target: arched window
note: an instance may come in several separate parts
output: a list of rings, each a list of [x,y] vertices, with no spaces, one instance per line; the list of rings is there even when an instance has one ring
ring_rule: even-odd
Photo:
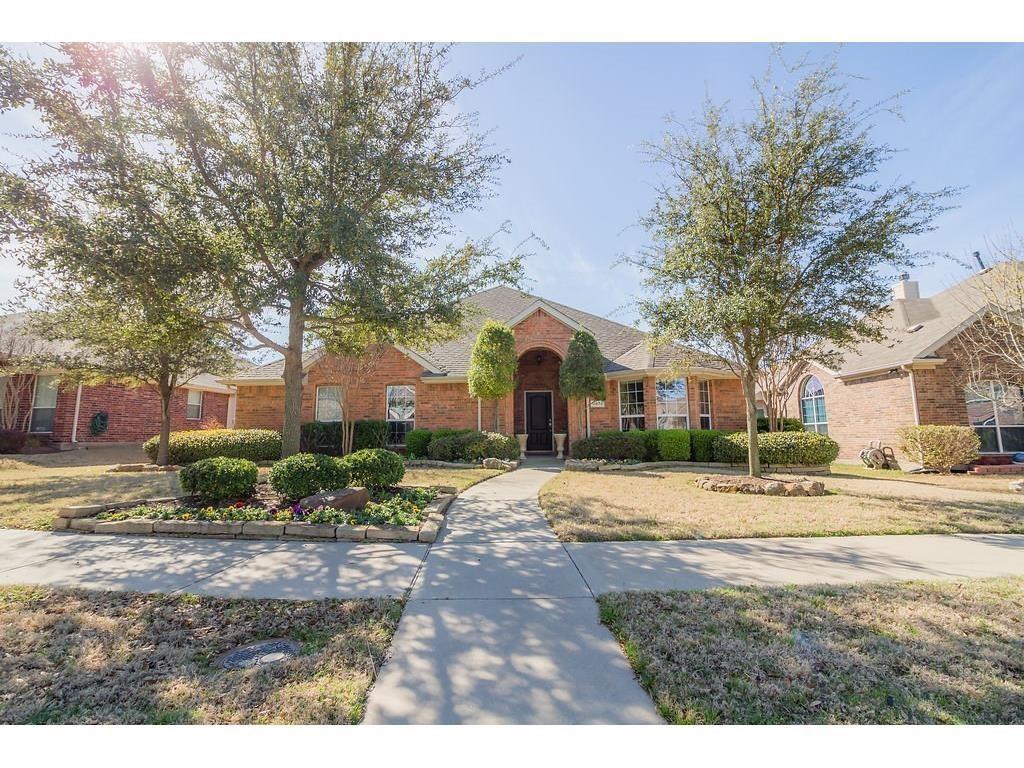
[[[823,386],[815,376],[808,376],[802,383],[800,389],[800,407],[801,417],[805,430],[828,435],[828,426]]]

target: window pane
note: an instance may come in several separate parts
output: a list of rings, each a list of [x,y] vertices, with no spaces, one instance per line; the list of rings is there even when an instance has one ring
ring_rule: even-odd
[[[39,408],[55,408],[57,401],[57,388],[54,376],[45,375],[37,376],[37,381],[35,395],[34,407]]]
[[[657,429],[686,429],[688,426],[686,417],[677,415],[659,415],[657,418]]]
[[[999,452],[996,430],[994,427],[976,427],[975,430],[979,436],[981,441],[981,446],[980,451],[983,453],[994,453]]]
[[[705,430],[711,430],[711,420],[710,416],[703,416],[703,414],[700,418],[700,429]]]
[[[1015,425],[1024,425],[1024,405],[1021,400],[1020,391],[1017,387],[1008,388],[1002,392],[1002,396],[995,404],[997,420],[1000,426]]]
[[[995,407],[993,402],[988,399],[983,399],[969,393],[967,400],[967,411],[969,424],[974,426],[995,425]]]
[[[1002,442],[1002,448],[1003,452],[1012,452],[1014,453],[1024,451],[1024,427],[1001,427],[1000,431]]]
[[[187,393],[186,418],[195,420],[201,418],[202,404],[202,397],[203,393],[199,390],[189,389]]]
[[[386,419],[388,423],[388,435],[387,444],[394,446],[405,445],[407,432],[415,428],[415,387],[408,385],[394,385],[386,387]]]
[[[644,390],[642,381],[620,382],[620,406],[621,428],[624,432],[630,429],[644,429]]]
[[[316,412],[316,420],[328,422],[336,422],[341,420],[342,416],[342,401],[341,403],[342,388],[337,386],[319,386],[316,391],[317,395]]]

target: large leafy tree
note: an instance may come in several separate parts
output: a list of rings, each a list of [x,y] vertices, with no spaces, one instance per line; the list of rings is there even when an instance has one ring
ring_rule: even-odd
[[[495,281],[519,279],[519,261],[499,259],[487,244],[449,245],[454,215],[474,206],[488,191],[502,157],[489,148],[473,117],[458,108],[458,97],[484,80],[447,74],[447,48],[427,45],[341,44],[166,44],[143,46],[63,45],[55,56],[41,63],[0,55],[0,107],[30,106],[40,114],[54,159],[8,170],[8,187],[22,184],[30,197],[62,198],[82,161],[110,178],[144,176],[167,207],[163,218],[187,225],[179,236],[186,241],[193,230],[217,235],[196,240],[182,267],[219,288],[219,302],[205,314],[207,321],[229,325],[252,349],[269,348],[284,356],[284,454],[299,450],[303,358],[307,333],[348,325],[372,325],[402,334],[462,323],[465,296]],[[110,137],[89,129],[96,122],[117,127]],[[95,255],[116,269],[122,252]],[[87,203],[76,212],[85,220],[93,213]],[[80,260],[80,251],[62,257]]]
[[[518,359],[516,352],[514,334],[511,327],[487,318],[478,334],[472,350],[467,376],[469,393],[471,397],[497,401],[515,390]],[[500,409],[495,401],[495,431],[501,431]]]
[[[636,260],[645,272],[646,298],[638,303],[658,342],[680,342],[725,362],[741,379],[746,402],[750,474],[761,475],[756,436],[755,390],[757,373],[766,354],[788,339],[802,339],[824,363],[862,340],[881,338],[880,309],[886,304],[891,276],[918,260],[907,239],[928,230],[951,190],[924,193],[905,183],[883,184],[878,173],[895,150],[871,138],[871,121],[885,105],[866,108],[855,102],[831,63],[801,74],[792,87],[771,77],[755,83],[753,107],[741,117],[732,117],[721,107],[708,103],[694,129],[672,131],[649,150],[668,175],[655,206],[644,220],[654,244]]]
[[[559,368],[559,387],[561,396],[567,400],[573,399],[582,402],[583,409],[578,411],[578,420],[579,434],[584,434],[586,416],[590,399],[603,399],[605,394],[604,361],[594,336],[584,329],[577,329],[570,340],[565,359]]]
[[[161,419],[156,464],[167,465],[171,417],[170,407],[175,389],[186,384],[198,374],[206,372],[229,374],[235,365],[230,345],[220,336],[212,332],[208,324],[189,302],[189,298],[156,288],[148,292],[140,291],[137,285],[94,283],[90,285],[71,286],[64,284],[47,295],[41,303],[46,309],[32,314],[31,326],[48,340],[68,343],[57,345],[51,362],[63,371],[62,378],[90,383],[110,382],[149,387],[158,395],[161,407]]]

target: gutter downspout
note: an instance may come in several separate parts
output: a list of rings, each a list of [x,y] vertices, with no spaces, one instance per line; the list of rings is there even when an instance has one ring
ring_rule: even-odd
[[[482,401],[478,396],[478,426],[477,431],[482,431]]]
[[[77,433],[81,402],[82,392],[82,385],[80,382],[77,387],[74,414],[71,435],[71,444],[77,444]]]
[[[591,420],[590,409],[589,405],[590,401],[589,397],[585,399],[584,405],[586,409],[586,427],[587,437],[591,437]]]
[[[919,406],[916,391],[916,385],[913,371],[908,365],[906,368],[909,374],[909,380],[911,391],[915,426],[920,426],[920,421]]]

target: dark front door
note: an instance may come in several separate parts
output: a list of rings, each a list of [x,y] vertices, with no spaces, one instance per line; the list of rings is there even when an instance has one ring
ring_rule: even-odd
[[[553,441],[552,416],[552,394],[548,392],[526,392],[525,414],[527,437],[526,451],[552,451]]]

